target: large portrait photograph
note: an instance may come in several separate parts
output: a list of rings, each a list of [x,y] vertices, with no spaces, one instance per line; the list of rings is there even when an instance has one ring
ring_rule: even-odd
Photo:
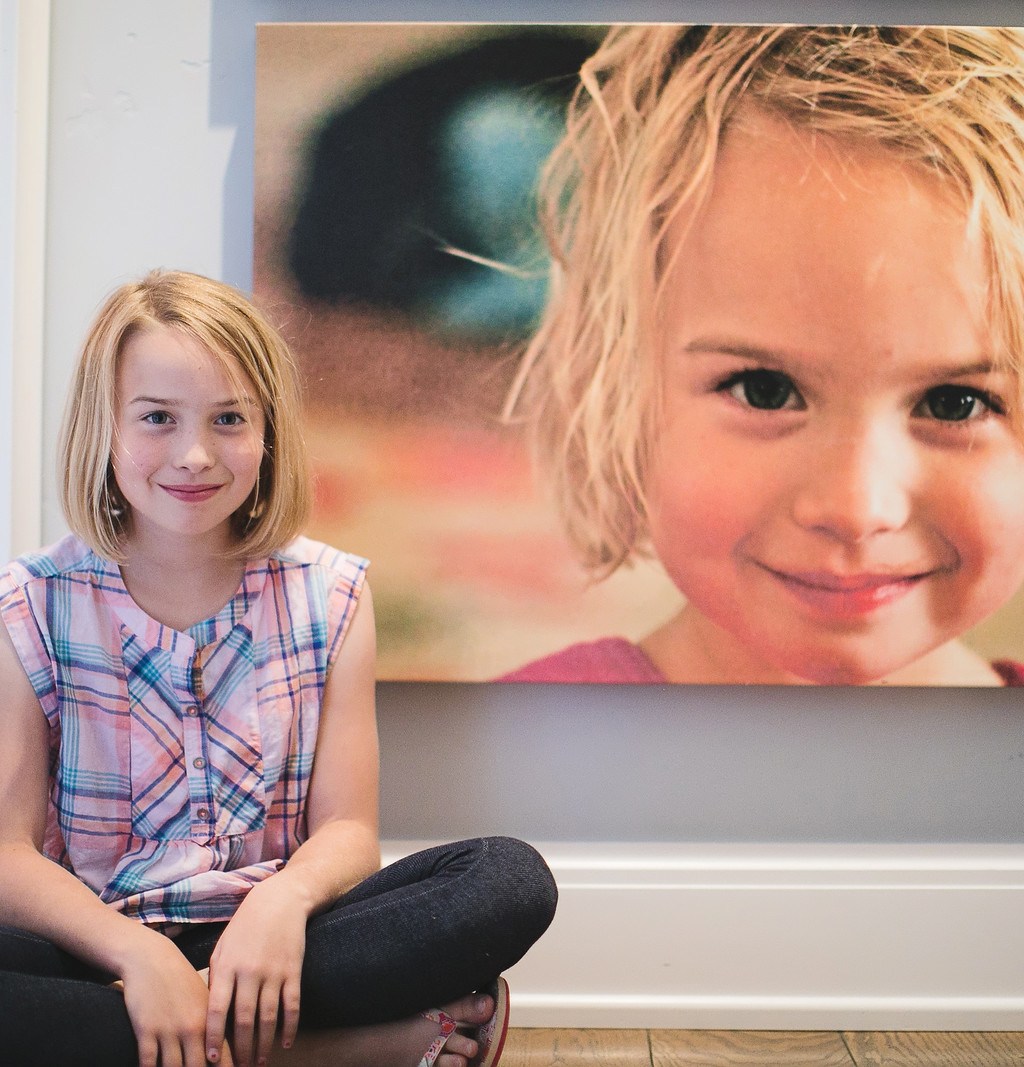
[[[291,344],[305,389],[307,439],[316,476],[312,536],[369,558],[378,628],[378,678],[399,681],[981,686],[1024,683],[1024,32],[1000,28],[308,23],[257,27],[254,297]]]

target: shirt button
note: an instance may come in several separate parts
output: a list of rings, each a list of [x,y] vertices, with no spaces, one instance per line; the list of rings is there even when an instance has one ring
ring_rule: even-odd
[[[199,709],[195,705],[191,705],[186,708],[186,714],[190,717],[197,717],[199,713]]]
[[[206,821],[209,817],[209,810],[204,807],[197,809],[196,813],[198,818],[203,821]]]
[[[206,761],[201,757],[196,757],[193,761],[193,766],[197,769],[203,769],[206,765]]]

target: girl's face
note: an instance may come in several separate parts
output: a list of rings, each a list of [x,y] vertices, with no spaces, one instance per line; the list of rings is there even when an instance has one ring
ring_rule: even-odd
[[[709,202],[687,233],[679,221],[663,253],[666,270],[659,358],[664,385],[663,427],[655,446],[649,484],[652,538],[657,553],[688,602],[685,631],[706,657],[738,680],[843,683],[949,681],[950,665],[963,659],[955,638],[1001,606],[1024,580],[1024,450],[1006,415],[1017,383],[994,367],[986,323],[986,267],[983,247],[940,182],[879,149],[814,135],[756,114],[725,138]]]
[[[263,452],[264,418],[254,385],[244,376],[234,383],[221,364],[201,343],[183,332],[161,326],[134,334],[124,346],[117,367],[113,464],[117,485],[131,509],[130,544],[154,538],[166,544],[169,540],[218,552],[231,545],[230,517],[246,501],[255,486]]]

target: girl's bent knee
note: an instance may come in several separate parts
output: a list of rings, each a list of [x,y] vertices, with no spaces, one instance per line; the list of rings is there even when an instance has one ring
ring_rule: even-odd
[[[514,910],[522,929],[531,931],[535,940],[549,927],[554,916],[558,897],[557,884],[544,858],[534,847],[519,839],[508,837],[491,837],[482,841],[491,864],[491,873],[500,886],[507,906]]]

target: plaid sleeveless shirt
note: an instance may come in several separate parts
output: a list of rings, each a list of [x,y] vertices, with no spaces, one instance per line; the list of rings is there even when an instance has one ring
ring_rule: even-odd
[[[305,810],[325,680],[340,648],[363,585],[367,561],[302,537],[271,557],[247,563],[239,590],[217,615],[180,633],[151,619],[131,600],[118,568],[71,535],[49,549],[14,560],[0,576],[0,613],[49,724],[51,790],[44,853],[73,872],[110,905],[147,923],[227,921],[251,886],[278,870],[306,837]]]

